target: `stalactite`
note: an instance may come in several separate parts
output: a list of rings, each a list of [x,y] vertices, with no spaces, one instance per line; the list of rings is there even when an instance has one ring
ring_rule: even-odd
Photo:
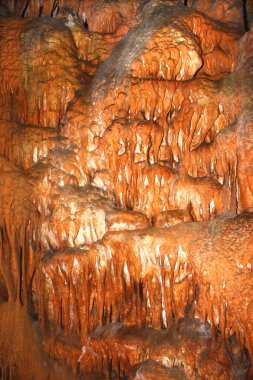
[[[188,378],[243,379],[251,376],[253,351],[252,288],[252,194],[251,163],[252,98],[250,82],[252,78],[252,30],[244,35],[243,12],[251,7],[240,0],[224,1],[165,1],[161,0],[83,1],[38,1],[4,2],[0,0],[0,31],[1,39],[0,64],[0,195],[0,377],[4,379],[113,378]]]

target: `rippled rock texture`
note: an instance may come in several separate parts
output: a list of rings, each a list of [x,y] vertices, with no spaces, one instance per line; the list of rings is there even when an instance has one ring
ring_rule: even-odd
[[[3,380],[108,379],[150,380],[183,379],[244,380],[253,378],[253,98],[252,92],[253,72],[253,9],[250,0],[203,1],[133,0],[24,0],[16,1],[0,0],[0,333],[0,376]]]

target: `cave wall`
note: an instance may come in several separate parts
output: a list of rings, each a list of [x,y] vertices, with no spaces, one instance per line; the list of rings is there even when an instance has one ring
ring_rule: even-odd
[[[0,0],[0,194],[0,365],[2,379],[110,379],[251,379],[253,352],[253,215],[253,116],[252,79],[253,36],[251,2],[238,0],[192,1],[149,0],[17,1]]]

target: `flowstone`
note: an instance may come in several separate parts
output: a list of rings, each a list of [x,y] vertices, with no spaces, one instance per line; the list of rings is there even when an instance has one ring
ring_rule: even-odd
[[[16,1],[0,0],[0,341],[0,377],[4,380],[109,379],[150,380],[183,379],[240,380],[253,378],[253,90],[253,9],[250,1],[158,0],[26,0]]]

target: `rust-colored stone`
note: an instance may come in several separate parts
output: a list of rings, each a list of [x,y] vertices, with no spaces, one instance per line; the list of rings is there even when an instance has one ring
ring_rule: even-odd
[[[189,379],[250,380],[253,375],[253,165],[252,148],[253,134],[252,62],[253,50],[252,7],[250,1],[156,0],[42,0],[12,1],[0,0],[0,277],[0,376],[4,379],[160,379]]]

